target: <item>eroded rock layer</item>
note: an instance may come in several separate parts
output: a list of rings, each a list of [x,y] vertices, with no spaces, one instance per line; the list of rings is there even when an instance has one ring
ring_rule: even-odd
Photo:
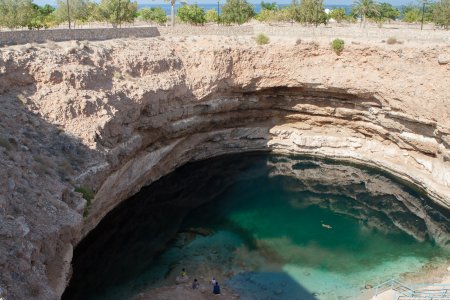
[[[11,298],[31,298],[54,299],[60,296],[69,275],[72,247],[113,208],[145,186],[187,162],[229,153],[252,151],[268,151],[308,154],[358,162],[383,169],[420,187],[439,205],[450,209],[450,65],[439,64],[438,55],[450,55],[450,46],[436,46],[417,50],[406,47],[391,48],[363,45],[348,45],[341,56],[334,54],[327,45],[280,40],[265,46],[255,46],[251,38],[178,38],[177,37],[91,43],[65,43],[0,49],[1,140],[0,159],[5,166],[0,172],[2,183],[0,197],[1,245],[0,285]],[[88,206],[74,187],[92,190],[96,196]]]

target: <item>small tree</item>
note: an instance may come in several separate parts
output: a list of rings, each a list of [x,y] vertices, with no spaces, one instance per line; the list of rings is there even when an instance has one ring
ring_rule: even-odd
[[[93,22],[102,22],[106,21],[106,20],[102,14],[101,9],[100,11],[100,6],[98,3],[94,2],[90,2],[89,1],[87,11],[88,9],[88,16],[86,21],[90,23]]]
[[[0,26],[5,27],[12,29],[20,27],[26,27],[31,21],[33,17],[34,12],[31,0],[0,0]]]
[[[376,3],[372,0],[359,0],[354,3],[353,11],[360,16],[361,16],[361,21],[363,25],[363,27],[365,27],[367,22],[367,17],[371,15],[379,15],[378,7],[377,7]]]
[[[102,0],[99,7],[100,13],[102,18],[106,21],[112,24],[114,28],[120,26],[124,22],[131,22],[135,19],[137,12],[137,2],[131,2],[131,0]]]
[[[255,14],[254,10],[252,5],[245,0],[227,0],[226,4],[222,8],[222,13],[221,17],[223,22],[227,24],[235,23],[240,25],[250,20]]]
[[[87,21],[90,13],[89,8],[90,0],[57,0],[57,7],[54,13],[57,21],[60,22],[69,22],[69,27],[71,21],[82,23]]]
[[[415,23],[420,22],[421,18],[421,13],[419,9],[418,8],[414,8],[406,11],[403,16],[403,21],[409,23]]]
[[[261,4],[261,10],[277,10],[278,8],[277,3],[275,2],[269,3],[271,2],[266,2],[262,1]]]
[[[400,11],[389,3],[380,3],[379,5],[378,3],[378,8],[379,16],[384,19],[387,20],[394,20],[400,16]]]
[[[291,12],[289,8],[282,8],[284,9],[271,10],[267,10],[265,9],[255,16],[255,20],[256,19],[261,22],[265,22],[269,23],[274,22],[287,22],[292,20]]]
[[[290,5],[288,9],[289,11],[290,16],[290,20],[293,22],[295,21],[300,22],[301,20],[301,15],[300,6],[297,2],[297,0],[292,0]]]
[[[55,9],[55,8],[47,4],[47,5],[41,7],[35,4],[33,4],[33,11],[32,16],[27,25],[27,26],[31,31],[31,29],[35,29],[48,28],[53,26],[57,24],[56,19],[53,13]]]
[[[196,4],[192,5],[183,5],[178,9],[177,14],[177,15],[182,22],[185,22],[191,24],[198,25],[202,25],[206,22],[205,15],[205,11]]]
[[[313,24],[317,26],[320,24],[326,24],[328,20],[328,15],[324,11],[323,0],[302,0],[300,6],[300,17],[299,21],[306,24]]]
[[[138,15],[143,21],[156,23],[160,25],[164,24],[166,23],[168,19],[166,14],[164,10],[160,7],[156,7],[154,8],[145,8],[138,11]]]
[[[446,29],[450,28],[450,0],[439,0],[435,5],[433,9],[433,13],[432,17],[435,24]]]
[[[207,11],[206,12],[205,16],[206,22],[211,23],[215,23],[219,22],[219,17],[218,13],[215,9],[211,9]]]
[[[329,17],[333,19],[338,23],[340,23],[344,20],[346,19],[346,14],[345,9],[341,8],[335,8],[337,9],[333,9],[329,14]]]

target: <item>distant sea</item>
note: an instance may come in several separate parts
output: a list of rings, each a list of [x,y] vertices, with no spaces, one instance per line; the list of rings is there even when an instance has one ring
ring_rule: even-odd
[[[167,15],[171,15],[171,6],[168,2],[163,4],[139,4],[138,7],[139,9],[146,8],[156,7],[160,7],[165,11]],[[199,6],[205,10],[205,11],[213,9],[217,11],[218,9],[218,5],[217,3],[213,4],[206,4],[198,3],[198,7]],[[346,11],[346,13],[350,13],[351,5],[325,5],[325,8],[331,9],[338,8],[344,8]],[[254,9],[257,14],[261,11],[261,5],[259,4],[253,4]],[[221,7],[225,2],[226,1],[222,0],[219,3],[220,11],[221,13]],[[279,4],[278,7],[280,8],[288,6],[290,4]],[[181,6],[181,4],[176,2],[175,6],[175,10]]]

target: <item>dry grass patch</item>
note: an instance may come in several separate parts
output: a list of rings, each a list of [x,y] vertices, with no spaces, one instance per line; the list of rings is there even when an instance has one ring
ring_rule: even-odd
[[[270,42],[270,40],[268,36],[262,33],[261,33],[257,35],[255,39],[257,44],[259,45],[263,45],[271,43]]]

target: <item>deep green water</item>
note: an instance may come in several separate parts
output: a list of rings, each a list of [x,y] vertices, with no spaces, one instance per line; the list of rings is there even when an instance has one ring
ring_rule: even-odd
[[[448,212],[436,208],[419,192],[378,171],[307,158],[260,155],[243,155],[219,158],[185,166],[141,192],[107,217],[76,251],[74,261],[74,277],[64,299],[126,299],[141,291],[160,286],[173,284],[175,277],[184,266],[191,276],[207,280],[214,275],[223,284],[223,288],[239,292],[243,299],[356,299],[366,287],[391,278],[402,278],[403,273],[423,273],[425,266],[446,263],[449,253],[446,246],[450,226]]]

